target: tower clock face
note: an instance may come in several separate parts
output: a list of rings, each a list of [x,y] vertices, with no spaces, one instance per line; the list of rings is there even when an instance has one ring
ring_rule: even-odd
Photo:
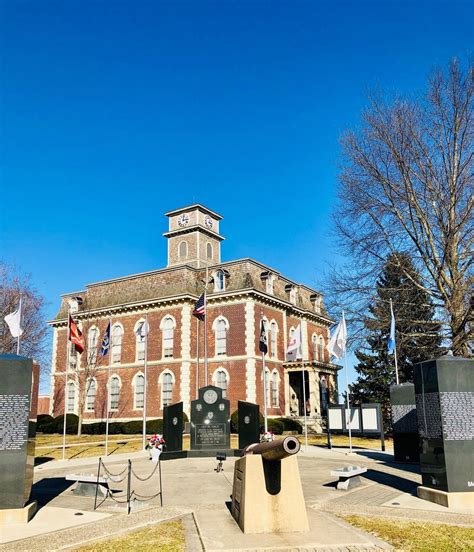
[[[205,226],[209,228],[210,230],[213,226],[213,221],[209,215],[206,215],[204,219]]]
[[[217,401],[218,397],[217,392],[211,389],[209,389],[204,392],[203,397],[204,402],[208,404],[213,404]]]
[[[182,214],[178,219],[178,225],[181,227],[185,227],[189,222],[189,216],[186,214]]]

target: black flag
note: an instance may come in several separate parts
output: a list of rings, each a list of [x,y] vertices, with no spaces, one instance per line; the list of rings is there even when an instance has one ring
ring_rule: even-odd
[[[259,349],[262,353],[266,354],[268,350],[267,343],[266,329],[265,328],[264,322],[262,319],[261,324],[261,330],[259,342]]]

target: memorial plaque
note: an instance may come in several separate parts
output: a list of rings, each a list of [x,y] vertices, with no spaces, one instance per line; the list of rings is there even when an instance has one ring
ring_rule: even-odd
[[[182,451],[183,435],[183,403],[180,402],[163,408],[163,437],[165,441],[165,451],[168,452]]]
[[[238,428],[239,438],[238,445],[239,449],[245,449],[249,444],[258,443],[260,439],[260,420],[259,405],[243,401],[238,401]]]
[[[329,405],[327,413],[328,417],[328,425],[330,432],[336,432],[343,431],[345,424],[345,409],[344,405]]]
[[[390,386],[390,393],[392,409],[392,418],[394,453],[394,459],[400,462],[419,462],[420,456],[420,448],[415,393],[415,386],[411,383],[405,383],[397,385]]]
[[[349,414],[349,409],[345,408],[345,423],[344,430],[348,432],[349,428],[349,423],[350,425],[351,433],[355,434],[356,433],[361,433],[362,429],[361,422],[361,417],[360,408],[356,407],[350,407],[350,417]]]
[[[374,434],[381,434],[383,431],[382,417],[381,406],[379,403],[362,403],[360,409],[361,407],[361,418],[362,432],[367,435]]]
[[[23,508],[29,500],[33,479],[36,423],[36,413],[39,379],[39,367],[33,364],[31,359],[15,355],[0,355],[0,505],[0,509]]]
[[[209,386],[199,389],[198,399],[191,402],[191,450],[223,450],[230,449],[230,402],[222,397],[222,389],[214,386]]]
[[[416,365],[414,370],[416,402],[419,432],[421,441],[420,462],[423,486],[449,492],[474,492],[474,360],[459,357],[445,356],[439,359],[425,362]]]

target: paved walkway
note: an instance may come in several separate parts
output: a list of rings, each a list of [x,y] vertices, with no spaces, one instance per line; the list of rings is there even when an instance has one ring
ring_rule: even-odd
[[[348,551],[390,549],[385,543],[343,522],[334,515],[352,513],[434,521],[465,525],[474,525],[474,513],[450,512],[445,508],[419,499],[413,494],[421,481],[417,467],[393,464],[391,454],[374,451],[361,451],[350,455],[346,449],[328,449],[310,446],[298,454],[298,459],[311,529],[310,533],[270,535],[244,535],[235,523],[226,506],[232,491],[233,457],[224,462],[224,472],[215,473],[216,460],[212,458],[181,459],[162,463],[163,495],[164,507],[159,507],[159,496],[145,504],[136,503],[137,508],[129,515],[124,514],[124,506],[108,499],[93,514],[94,498],[74,496],[71,489],[72,483],[63,478],[70,473],[97,474],[98,460],[92,458],[50,462],[35,468],[35,482],[32,494],[42,508],[28,526],[28,532],[37,530],[35,537],[24,538],[27,534],[19,530],[8,535],[8,539],[23,539],[0,545],[0,550],[72,550],[85,541],[93,541],[176,517],[182,517],[186,532],[187,550],[274,550],[341,550]],[[362,486],[351,491],[336,491],[330,469],[352,464],[369,467]],[[128,458],[132,458],[134,470],[141,479],[150,474],[154,466],[143,452],[115,456],[106,460],[106,466],[115,474],[125,467]],[[157,473],[147,481],[133,480],[133,488],[139,494],[153,495],[158,489]],[[74,519],[74,527],[58,526],[57,521],[66,517]],[[124,482],[112,485],[117,492],[116,497],[123,495]],[[43,534],[49,528],[55,533]],[[93,519],[97,514],[105,517]]]

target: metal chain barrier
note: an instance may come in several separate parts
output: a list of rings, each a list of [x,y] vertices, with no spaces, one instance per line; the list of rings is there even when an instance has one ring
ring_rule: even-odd
[[[149,479],[153,476],[160,465],[160,461],[158,461],[155,466],[150,475],[146,477],[143,478],[137,475],[135,471],[133,470],[133,466],[132,469],[132,473],[135,478],[143,482],[148,480]]]

